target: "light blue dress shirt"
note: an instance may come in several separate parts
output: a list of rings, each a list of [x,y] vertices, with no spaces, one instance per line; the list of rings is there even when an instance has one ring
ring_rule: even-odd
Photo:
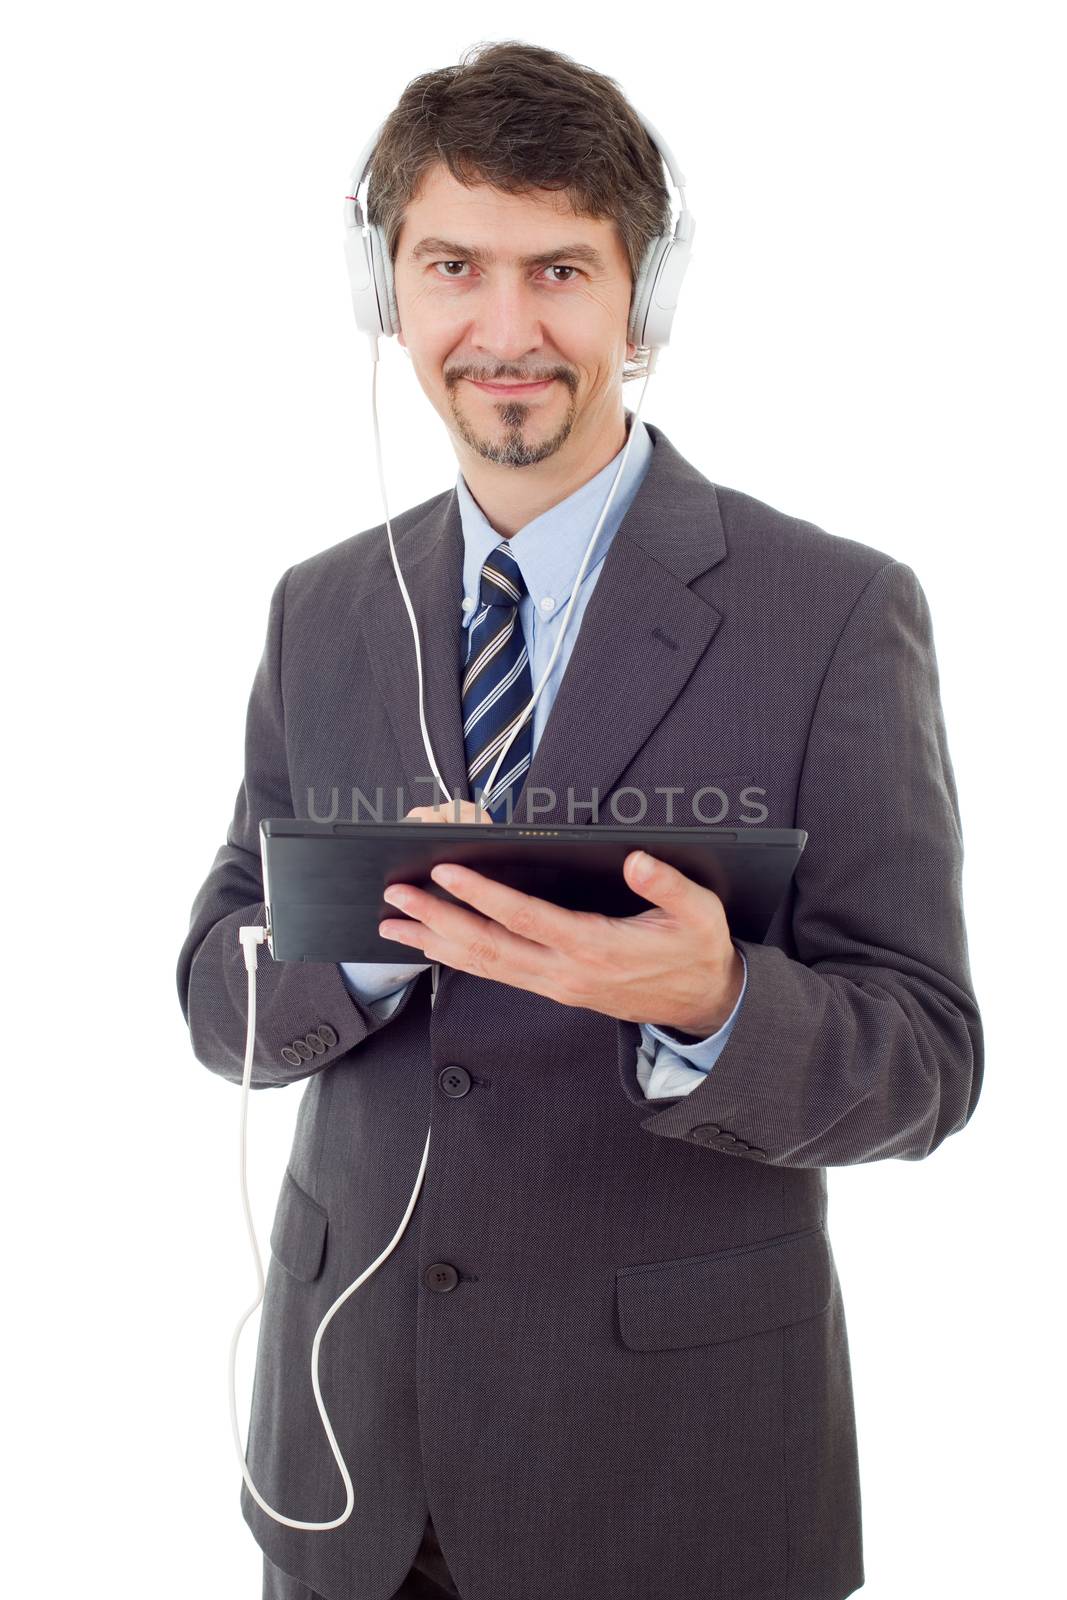
[[[596,476],[520,529],[505,544],[520,568],[528,591],[519,601],[519,619],[527,645],[533,689],[537,688],[552,653],[589,537],[603,507],[622,456],[622,449]],[[534,706],[532,744],[537,748],[612,538],[631,504],[649,464],[654,446],[643,423],[638,422],[623,474],[595,544],[551,674]],[[747,963],[741,951],[746,977],[736,1006],[722,1027],[707,1038],[684,1044],[651,1023],[641,1023],[636,1076],[648,1099],[687,1094],[701,1083],[728,1040],[747,988]],[[485,517],[460,472],[456,485],[464,544],[462,592],[456,599],[464,611],[465,630],[477,611],[482,566],[492,550],[504,542]],[[344,963],[339,966],[348,989],[378,1017],[387,1018],[396,1009],[408,987],[431,963]],[[628,431],[633,427],[633,412],[625,411]]]

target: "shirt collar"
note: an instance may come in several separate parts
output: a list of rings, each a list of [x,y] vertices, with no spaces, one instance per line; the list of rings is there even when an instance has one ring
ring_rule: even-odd
[[[619,466],[625,444],[603,469],[571,494],[530,521],[505,543],[518,565],[534,605],[542,615],[556,615],[567,605],[587,544]],[[459,473],[456,484],[464,546],[462,594],[475,602],[465,610],[464,626],[476,615],[482,566],[492,550],[500,546],[503,536],[493,529]],[[586,567],[586,577],[603,558],[644,477],[654,449],[645,425],[626,412],[628,433],[637,427],[620,482]],[[540,603],[551,598],[551,607]]]

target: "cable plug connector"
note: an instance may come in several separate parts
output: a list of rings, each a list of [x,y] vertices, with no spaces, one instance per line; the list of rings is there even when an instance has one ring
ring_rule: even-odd
[[[239,930],[239,938],[244,950],[244,956],[246,968],[250,973],[255,971],[257,962],[256,947],[266,941],[268,934],[267,928],[260,925],[244,925]]]

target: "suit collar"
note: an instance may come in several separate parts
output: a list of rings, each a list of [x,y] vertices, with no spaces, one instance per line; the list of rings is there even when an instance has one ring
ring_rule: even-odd
[[[560,615],[568,603],[591,533],[601,515],[610,491],[611,499],[587,564],[586,582],[603,559],[651,461],[653,446],[644,422],[625,411],[627,437],[615,456],[596,474],[571,493],[528,522],[504,544],[520,569],[535,611],[545,596],[552,596],[554,617]],[[502,536],[489,522],[460,472],[456,484],[464,547],[462,593],[475,601],[464,623],[467,627],[478,608],[482,566],[491,552],[502,544]],[[620,477],[620,462],[625,452],[625,460]]]
[[[714,485],[677,452],[660,428],[646,424],[654,448],[648,469],[610,545],[513,816],[516,822],[567,822],[568,789],[578,808],[595,794],[601,805],[627,764],[667,713],[717,631],[723,614],[691,591],[689,584],[728,553]],[[430,742],[449,794],[469,798],[460,699],[461,594],[464,546],[455,486],[395,543],[417,622],[421,647],[425,717]],[[420,727],[415,647],[406,606],[394,574],[364,599],[362,624],[377,688],[387,708],[401,755],[408,807],[442,800],[424,749]],[[590,820],[588,806],[574,813],[576,823]]]

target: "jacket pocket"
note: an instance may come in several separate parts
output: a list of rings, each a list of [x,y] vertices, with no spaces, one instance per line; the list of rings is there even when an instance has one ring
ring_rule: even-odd
[[[678,1349],[747,1337],[798,1322],[826,1311],[834,1289],[832,1253],[825,1227],[821,1224],[799,1232],[709,1255],[616,1268],[616,1294],[620,1334],[627,1347],[636,1351]]]
[[[298,1280],[311,1281],[317,1276],[321,1267],[328,1224],[327,1212],[298,1185],[287,1167],[285,1172],[270,1238],[272,1252],[285,1269]]]

